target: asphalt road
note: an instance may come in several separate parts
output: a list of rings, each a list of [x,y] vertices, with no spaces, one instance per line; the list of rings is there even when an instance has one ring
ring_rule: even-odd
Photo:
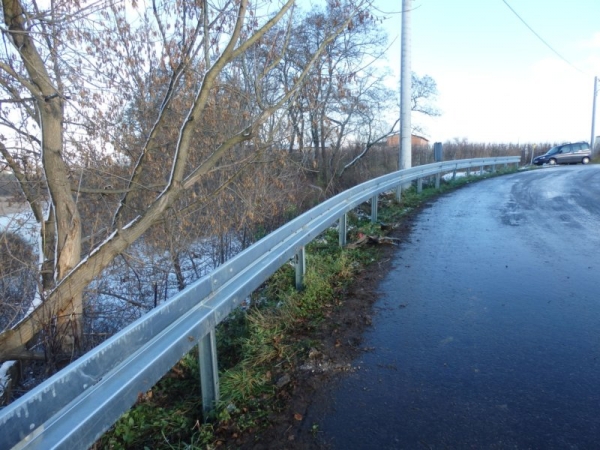
[[[357,369],[332,388],[330,404],[309,411],[308,420],[318,425],[319,441],[337,449],[599,449],[600,441],[600,166],[576,166],[546,168],[500,177],[473,184],[437,200],[419,215],[410,242],[402,245],[393,262],[394,268],[382,283],[372,327],[365,337],[364,346],[369,349],[354,365]]]

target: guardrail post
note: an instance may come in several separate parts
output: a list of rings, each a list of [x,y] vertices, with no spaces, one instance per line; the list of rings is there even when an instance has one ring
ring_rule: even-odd
[[[344,247],[346,245],[347,241],[347,214],[343,214],[339,219],[338,227],[339,231],[339,243],[340,247]]]
[[[440,188],[441,178],[441,174],[439,171],[436,175],[435,188],[438,189]]]
[[[204,415],[204,420],[208,419],[208,414],[213,411],[219,399],[219,381],[217,357],[215,328],[212,328],[210,332],[200,339],[198,345],[202,402],[202,407]]]
[[[295,285],[297,290],[302,290],[304,287],[304,277],[306,265],[305,264],[305,247],[301,247],[298,251],[295,256]]]
[[[418,178],[417,181],[417,192],[419,195],[422,191],[423,180],[422,178]]]
[[[376,195],[371,198],[371,222],[374,223],[377,221],[378,200],[378,196]]]
[[[492,167],[492,173],[496,173],[496,164],[493,164]]]
[[[468,167],[467,170],[466,175],[467,173],[467,177],[469,177],[471,174],[471,167]]]
[[[484,174],[484,167],[483,164],[480,168],[480,174],[478,175],[483,176]]]

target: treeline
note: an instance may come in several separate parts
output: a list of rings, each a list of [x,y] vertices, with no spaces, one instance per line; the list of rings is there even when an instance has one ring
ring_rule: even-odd
[[[335,189],[323,184],[319,171],[315,170],[313,150],[270,150],[263,160],[233,175],[225,169],[213,174],[180,201],[178,207],[153,227],[135,244],[113,261],[103,274],[92,282],[85,291],[83,347],[90,348],[228,259],[260,238],[331,195],[370,179],[398,170],[398,148],[379,144],[336,180]],[[89,251],[97,246],[112,218],[111,214],[121,201],[117,189],[129,167],[108,158],[73,169],[74,178],[82,181],[77,188],[84,232],[89,238],[84,244],[84,251]],[[5,312],[1,325],[5,329],[21,320],[36,296],[31,280],[37,266],[36,248],[27,246],[17,233],[3,234],[0,244],[3,257],[0,266],[1,309]],[[509,144],[479,144],[463,142],[444,142],[443,149],[444,160],[497,156],[521,155],[524,162],[532,146]],[[331,167],[341,167],[354,159],[364,148],[358,143],[341,150],[331,162]],[[413,165],[433,163],[433,146],[415,146],[412,150]],[[244,151],[231,154],[231,166],[235,167],[233,159],[244,157]],[[14,194],[14,179],[4,185]],[[551,144],[540,144],[536,146],[542,153]],[[27,282],[28,289],[14,289]],[[204,203],[197,203],[198,198],[210,199]],[[59,345],[51,339],[45,345]]]
[[[454,139],[454,140],[443,143],[443,149],[444,159],[452,160],[453,159],[463,159],[483,157],[504,156],[521,156],[521,164],[524,165],[530,163],[532,154],[536,156],[543,154],[549,149],[556,144],[548,142],[536,143],[509,143],[505,144],[495,143],[471,143],[466,140]]]
[[[537,156],[542,154],[556,144],[547,142],[543,143],[504,144],[498,143],[472,143],[465,139],[455,139],[441,143],[443,150],[442,155],[444,161],[459,159],[464,159],[503,156],[521,156],[521,165],[526,165],[530,163],[532,155]],[[359,183],[378,176],[398,170],[399,150],[398,146],[377,145],[371,150],[369,156],[361,160],[340,179],[339,184],[345,188],[353,186]],[[434,163],[433,145],[414,145],[412,149],[412,166]],[[341,161],[340,165],[352,160],[360,151],[360,146],[347,148]]]

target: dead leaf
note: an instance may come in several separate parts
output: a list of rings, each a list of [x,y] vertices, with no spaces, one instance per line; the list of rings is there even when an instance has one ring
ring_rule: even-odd
[[[352,249],[367,245],[394,244],[401,241],[397,238],[388,237],[384,236],[377,236],[375,235],[369,236],[359,233],[358,238],[356,241],[347,245],[347,248]]]

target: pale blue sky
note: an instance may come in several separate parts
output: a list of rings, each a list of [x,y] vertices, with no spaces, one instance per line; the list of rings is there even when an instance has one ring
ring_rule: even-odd
[[[454,138],[466,138],[471,142],[558,142],[590,139],[594,75],[600,76],[600,0],[507,0],[514,10],[551,46],[571,64],[564,61],[535,36],[501,0],[413,0],[412,21],[412,70],[420,75],[428,74],[436,80],[439,90],[438,106],[443,112],[441,117],[429,120],[413,115],[413,122],[424,126],[431,141],[444,141]],[[384,23],[391,40],[396,39],[389,51],[388,60],[391,69],[399,73],[401,14],[386,14],[390,18]],[[401,0],[375,0],[381,10],[389,13],[401,11]],[[600,121],[596,121],[596,134],[600,134]]]

